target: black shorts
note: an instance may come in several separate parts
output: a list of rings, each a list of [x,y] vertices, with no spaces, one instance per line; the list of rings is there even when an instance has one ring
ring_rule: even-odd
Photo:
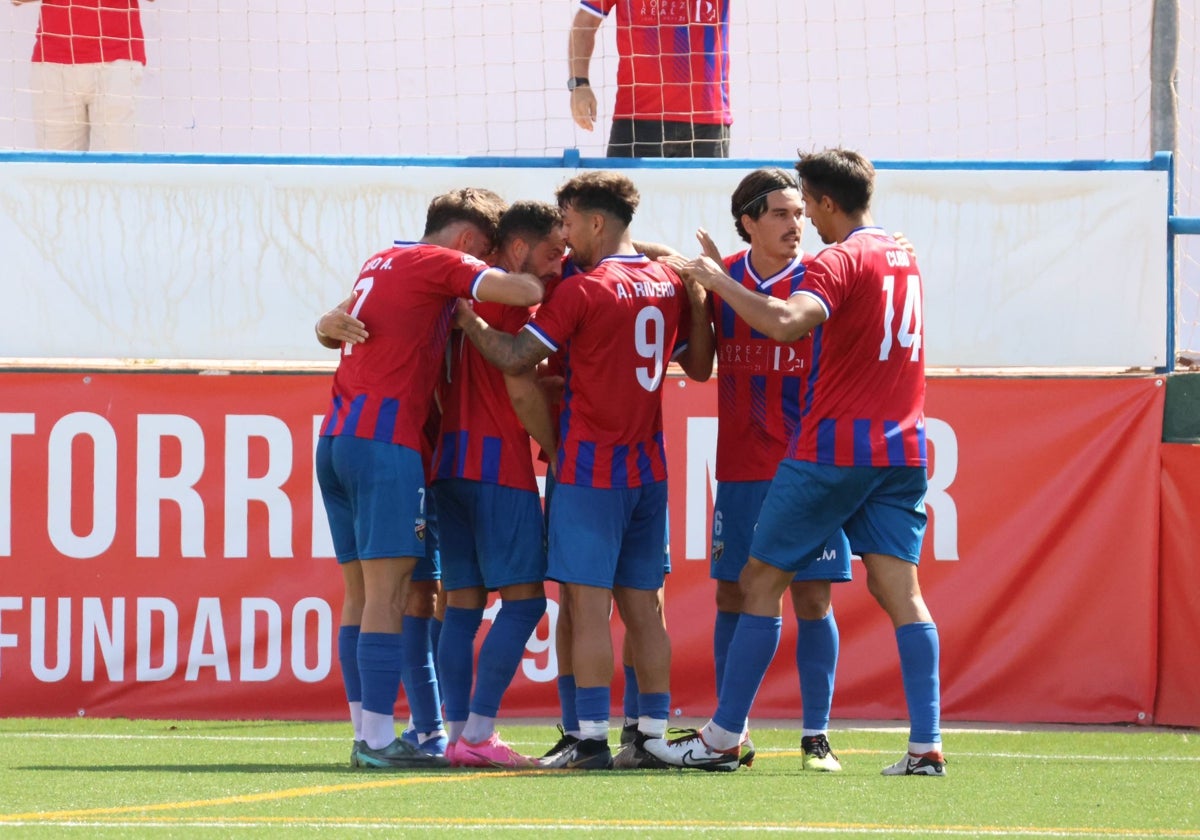
[[[730,127],[726,125],[698,124],[672,121],[619,119],[613,121],[607,153],[608,157],[683,158],[729,158]]]

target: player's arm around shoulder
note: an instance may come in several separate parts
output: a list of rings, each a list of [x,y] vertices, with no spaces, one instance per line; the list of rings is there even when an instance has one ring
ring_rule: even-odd
[[[541,302],[545,290],[540,279],[532,274],[518,273],[510,273],[498,268],[492,268],[482,273],[476,285],[474,294],[479,301],[494,302],[521,307],[529,307]]]
[[[518,375],[535,368],[538,363],[550,355],[554,348],[548,346],[528,329],[522,329],[516,336],[490,325],[471,309],[468,302],[460,300],[455,316],[457,326],[476,347],[487,361],[509,375]]]
[[[329,349],[340,349],[343,343],[356,344],[365,341],[369,336],[364,323],[349,313],[355,297],[352,295],[322,315],[316,325],[315,330],[318,343]]]

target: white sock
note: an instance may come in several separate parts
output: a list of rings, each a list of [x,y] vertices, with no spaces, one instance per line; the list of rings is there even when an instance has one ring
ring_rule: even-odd
[[[705,743],[712,749],[718,751],[726,751],[737,747],[741,742],[743,735],[739,732],[731,732],[717,725],[710,720],[701,731]]]
[[[393,715],[379,713],[363,710],[362,715],[362,721],[363,739],[371,749],[381,749],[387,746],[396,739],[395,722]]]
[[[495,718],[482,716],[475,713],[469,713],[468,719],[461,733],[461,739],[473,744],[479,744],[488,740],[495,731]]]
[[[941,752],[941,743],[917,743],[909,741],[908,750],[912,755],[920,756],[930,752]]]
[[[580,731],[582,739],[593,739],[607,742],[609,727],[609,720],[590,721],[580,720]]]
[[[354,736],[354,740],[358,741],[362,740],[362,705],[361,701],[348,702],[350,717],[353,728]]]
[[[465,721],[445,721],[446,728],[449,742],[453,743],[458,741],[462,734],[466,723]]]
[[[821,729],[810,729],[804,728],[802,731],[802,737],[813,737],[823,735],[827,735],[827,730]]]
[[[652,738],[662,738],[665,734],[667,726],[667,719],[658,719],[645,716],[640,716],[637,721],[638,731]]]

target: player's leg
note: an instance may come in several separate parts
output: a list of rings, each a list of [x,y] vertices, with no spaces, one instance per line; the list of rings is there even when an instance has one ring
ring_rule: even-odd
[[[350,497],[333,464],[333,438],[323,436],[318,439],[315,456],[315,468],[335,552],[343,580],[343,599],[338,637],[339,664],[353,730],[351,766],[357,766],[357,750],[362,737],[362,684],[357,661],[358,644],[365,596],[361,565],[358,561],[354,530],[354,515]]]
[[[559,584],[558,589],[556,618],[553,623],[554,651],[557,672],[556,687],[560,708],[559,738],[553,746],[542,755],[542,760],[551,760],[572,748],[579,740],[579,728],[576,710],[576,699],[574,675],[570,649],[571,629],[571,619],[569,605],[563,586]],[[543,523],[546,530],[548,544],[549,518],[554,490],[556,484],[553,471],[548,470],[545,476],[544,490]]]
[[[403,685],[410,709],[413,727],[401,736],[423,751],[433,755],[444,755],[448,740],[443,725],[441,710],[442,704],[434,660],[434,653],[430,630],[440,588],[440,574],[429,565],[430,554],[428,551],[423,561],[418,563],[411,583],[403,621],[404,659]]]
[[[438,651],[438,667],[449,742],[453,745],[457,743],[468,718],[475,666],[475,642],[487,600],[487,592],[476,552],[477,533],[475,511],[480,483],[463,479],[446,479],[433,483],[432,494],[438,512],[440,537],[439,554],[441,562],[443,587],[446,592],[446,606]],[[451,746],[451,760],[455,749]]]
[[[663,596],[663,583],[668,566],[667,497],[666,482],[655,482],[632,491],[635,502],[623,541],[615,575],[613,593],[626,630],[625,637],[636,680],[636,728],[632,744],[621,753],[619,767],[660,768],[664,765],[644,750],[644,740],[664,737],[670,713],[670,687],[671,643],[666,629]]]
[[[828,731],[840,643],[840,636],[832,603],[832,582],[842,582],[851,580],[849,542],[840,529],[809,565],[799,571],[789,591],[797,621],[796,661],[801,691],[803,722],[801,744],[804,754],[803,765],[805,769],[836,773],[843,768],[828,742]]]
[[[460,763],[476,762],[492,766],[517,767],[530,766],[532,761],[519,754],[499,738],[494,725],[502,700],[520,665],[529,639],[546,610],[544,582],[546,572],[545,539],[540,504],[536,493],[495,485],[484,485],[479,488],[477,551],[485,585],[500,592],[500,607],[479,652],[475,685],[468,719],[455,754]]]
[[[606,769],[612,766],[612,755],[607,742],[611,699],[610,688],[613,671],[613,652],[609,620],[612,599],[611,591],[618,555],[630,505],[628,491],[582,487],[576,485],[558,484],[555,489],[554,501],[550,513],[548,578],[563,582],[572,622],[571,653],[576,685],[576,710],[578,714],[581,740],[567,751],[541,761],[542,766],[578,769]]]
[[[358,767],[395,768],[445,765],[445,759],[423,754],[396,737],[394,711],[403,669],[403,619],[412,572],[424,552],[423,469],[419,453],[403,447],[372,440],[341,436],[331,440],[332,468],[350,499],[354,517],[354,532],[362,573],[363,603],[356,661],[362,686],[362,740],[356,753]]]
[[[572,629],[573,623],[565,586],[559,583],[558,606],[558,614],[554,629],[556,660],[558,672],[556,683],[561,715],[559,729],[560,736],[557,742],[543,755],[543,759],[550,759],[573,747],[580,739],[579,724],[576,708],[576,687],[571,649]]]
[[[940,642],[937,627],[923,598],[918,579],[918,564],[927,520],[924,504],[927,482],[924,468],[898,467],[884,469],[884,477],[846,528],[855,550],[862,555],[867,577],[868,590],[889,616],[894,626],[910,723],[908,755],[882,771],[887,775],[946,775],[940,731]]]
[[[739,579],[748,559],[756,522],[769,486],[770,481],[719,482],[714,504],[710,551],[710,577],[716,581],[716,616],[713,633],[713,651],[718,699],[725,668],[729,644],[742,609],[742,596]]]
[[[371,750],[381,750],[397,739],[394,721],[394,705],[400,689],[403,664],[402,623],[411,572],[416,563],[416,557],[400,558],[375,558],[361,563],[364,593],[364,603],[358,647],[358,668],[363,686],[363,740]]]
[[[455,762],[460,766],[528,767],[533,765],[533,760],[521,755],[501,739],[496,730],[496,721],[503,697],[514,677],[524,654],[526,643],[545,611],[546,603],[543,584],[526,583],[500,588],[500,609],[484,640],[479,653],[475,686],[470,703],[470,711],[454,753]]]
[[[828,534],[833,534],[845,515],[838,504],[830,504],[819,482],[813,480],[808,471],[813,465],[791,460],[782,463],[763,503],[750,551],[751,556],[741,574],[742,610],[730,645],[716,713],[703,729],[679,738],[647,742],[648,751],[671,764],[713,770],[736,770],[747,719],[759,686],[778,647],[782,625],[781,608],[782,596],[791,583],[797,570],[818,552]]]

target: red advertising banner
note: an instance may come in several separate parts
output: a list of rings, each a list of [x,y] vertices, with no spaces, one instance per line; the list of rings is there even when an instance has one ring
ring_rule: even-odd
[[[1195,594],[1200,575],[1200,461],[1200,445],[1164,444],[1162,448],[1162,518],[1163,522],[1160,594],[1159,654],[1159,681],[1157,690],[1155,722],[1164,725],[1200,727],[1200,670],[1195,659],[1200,648],[1200,611]]]
[[[106,373],[2,373],[0,410],[0,715],[337,719],[346,714],[334,644],[341,586],[313,476],[312,448],[330,384],[327,375]],[[1106,722],[1151,720],[1155,698],[1158,594],[1161,378],[931,379],[929,389],[930,525],[921,566],[922,587],[941,631],[944,715],[949,720]],[[715,445],[715,386],[671,379],[666,387],[673,571],[667,585],[668,623],[674,646],[673,704],[687,716],[707,716],[714,706],[711,641],[714,606],[707,556]],[[862,564],[855,563],[855,581],[834,588],[842,648],[833,713],[838,718],[904,718],[905,712],[892,627],[866,591]],[[501,713],[516,717],[557,715],[551,603]],[[793,620],[785,620],[785,639],[753,711],[756,718],[799,717]]]

